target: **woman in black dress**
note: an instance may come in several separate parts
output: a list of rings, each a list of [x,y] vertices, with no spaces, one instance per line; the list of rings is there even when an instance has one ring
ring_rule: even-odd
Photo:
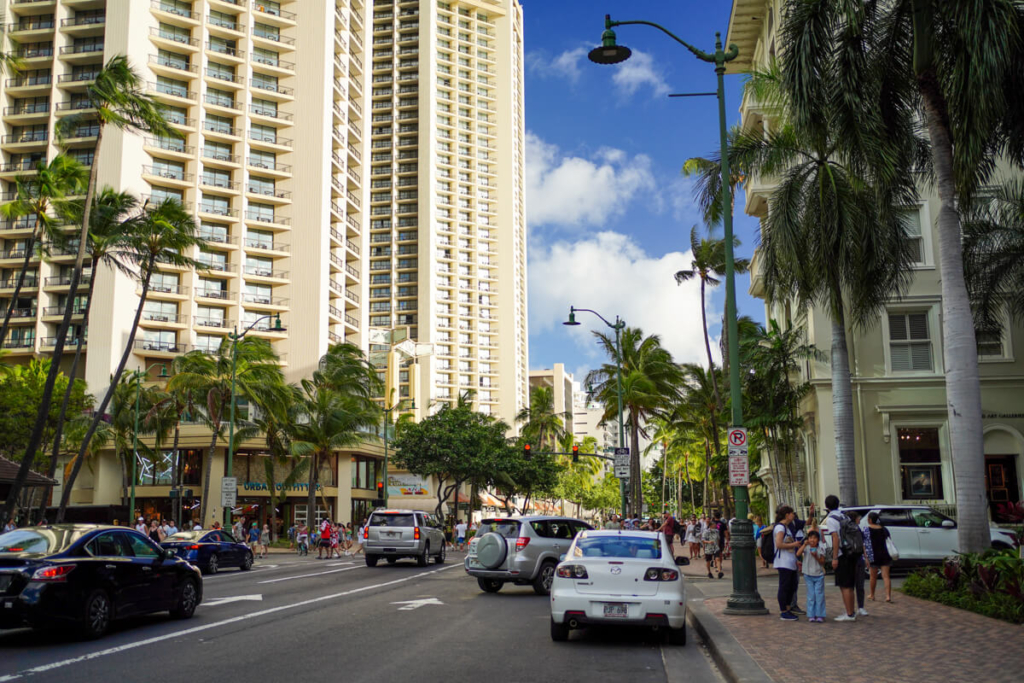
[[[889,531],[880,522],[878,512],[871,512],[868,516],[868,531],[870,535],[870,547],[871,551],[870,564],[870,580],[869,597],[870,601],[875,601],[875,591],[879,573],[881,573],[886,594],[886,602],[892,603],[892,592],[890,576],[890,570],[893,560],[887,548],[887,541],[890,537]]]

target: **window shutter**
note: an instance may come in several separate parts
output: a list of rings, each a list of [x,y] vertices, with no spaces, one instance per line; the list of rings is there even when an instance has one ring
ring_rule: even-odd
[[[890,339],[894,341],[904,341],[908,339],[905,316],[901,314],[889,314],[889,321]]]
[[[907,371],[912,370],[910,348],[906,345],[896,345],[891,347],[891,363],[893,371]]]
[[[913,344],[909,346],[912,370],[920,371],[932,369],[931,354],[931,347],[930,343],[921,343],[919,344]]]
[[[924,313],[912,313],[907,316],[909,323],[909,338],[912,340],[929,340],[927,315]]]

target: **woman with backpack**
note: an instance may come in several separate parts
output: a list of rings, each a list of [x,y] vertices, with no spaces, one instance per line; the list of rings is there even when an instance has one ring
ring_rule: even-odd
[[[869,599],[875,602],[875,590],[879,573],[882,577],[886,595],[886,602],[892,603],[892,589],[890,577],[890,570],[894,559],[889,548],[890,544],[895,548],[888,530],[880,521],[879,514],[873,511],[868,514],[867,539],[870,542],[865,544],[865,550],[870,568]]]
[[[796,517],[793,508],[787,505],[782,505],[776,511],[775,524],[772,531],[772,537],[774,548],[774,560],[773,564],[779,575],[778,601],[780,608],[780,619],[787,621],[798,621],[799,617],[788,610],[795,600],[795,595],[798,584],[797,560],[795,551],[800,546],[789,526]]]

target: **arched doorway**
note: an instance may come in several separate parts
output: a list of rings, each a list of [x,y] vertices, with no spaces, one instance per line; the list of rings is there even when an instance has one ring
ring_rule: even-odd
[[[1021,499],[1022,454],[1024,456],[1024,438],[1019,431],[1012,427],[1004,425],[993,425],[985,428],[984,439],[984,446],[986,473],[986,490],[993,522],[1002,523],[1012,521],[1000,512],[1000,507],[1008,503],[1018,503]]]

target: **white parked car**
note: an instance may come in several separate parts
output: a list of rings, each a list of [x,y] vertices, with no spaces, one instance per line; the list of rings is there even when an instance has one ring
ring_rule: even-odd
[[[879,513],[879,520],[889,531],[891,537],[899,552],[898,565],[913,565],[940,562],[955,555],[959,549],[957,525],[954,520],[926,505],[875,505],[843,508],[843,511],[855,510],[861,514],[861,527],[867,526],[868,514],[873,511]],[[993,548],[1013,548],[1014,538],[1011,532],[993,527],[990,531]]]
[[[623,625],[645,627],[667,631],[669,643],[683,645],[686,641],[686,614],[685,581],[670,553],[665,536],[659,532],[585,530],[578,533],[557,568],[550,592],[551,620],[551,638],[556,641],[566,641],[571,630],[598,625]],[[688,564],[687,558],[680,558],[683,564]]]

